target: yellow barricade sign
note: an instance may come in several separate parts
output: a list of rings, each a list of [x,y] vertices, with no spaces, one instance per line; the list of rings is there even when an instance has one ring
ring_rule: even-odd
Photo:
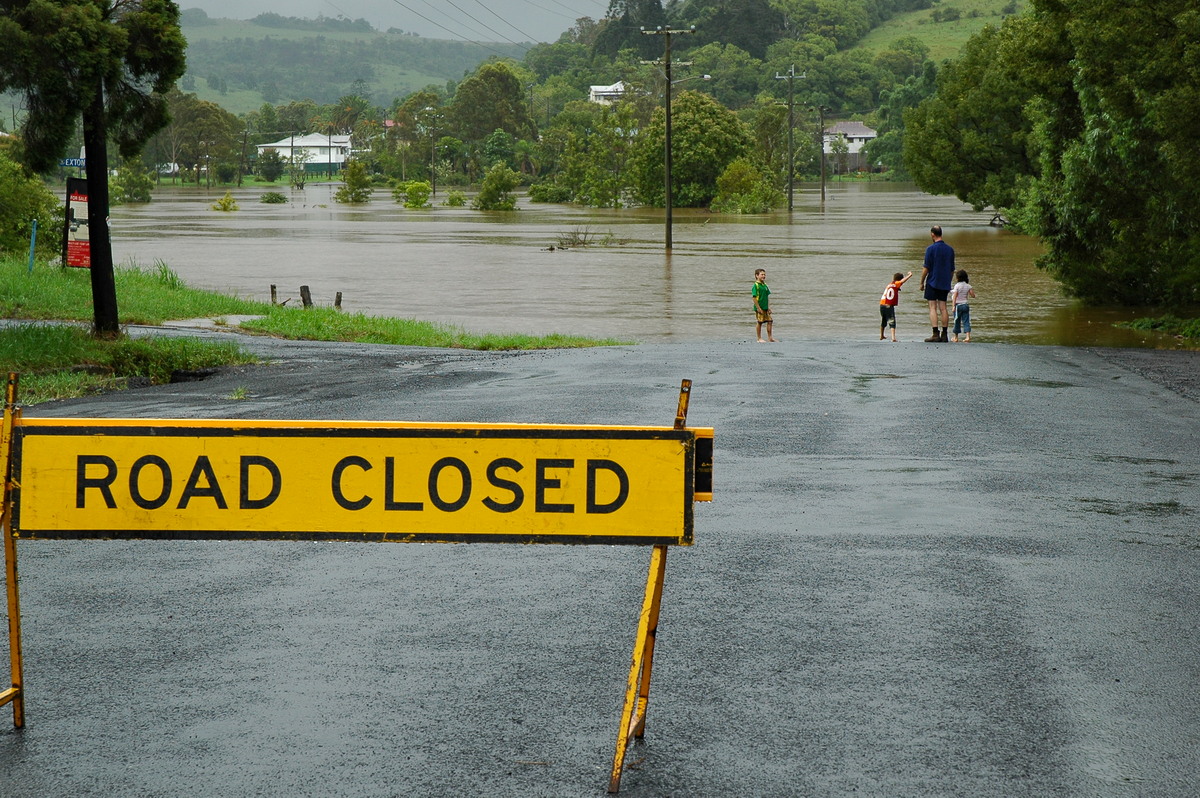
[[[690,544],[693,536],[692,502],[711,497],[711,429],[556,425],[426,424],[409,422],[45,419],[23,418],[14,430],[13,481],[18,494],[12,528],[20,538],[78,537],[296,539],[581,543]]]

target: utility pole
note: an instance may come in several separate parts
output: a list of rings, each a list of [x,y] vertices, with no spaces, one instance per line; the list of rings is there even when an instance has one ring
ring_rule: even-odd
[[[788,79],[788,207],[789,213],[793,211],[794,161],[794,145],[793,141],[794,119],[794,80],[798,77],[802,79],[806,78],[806,72],[796,76],[793,63],[787,74],[781,75],[776,72],[775,79]]]
[[[672,85],[671,70],[672,66],[671,45],[671,36],[677,34],[688,34],[695,33],[695,26],[688,29],[671,29],[659,27],[654,30],[640,29],[644,35],[664,35],[665,49],[664,58],[662,63],[666,82],[664,103],[665,107],[664,183],[665,195],[665,250],[672,251],[672,207],[673,203],[671,169],[672,165],[671,126],[672,111],[671,107]]]
[[[819,144],[821,175],[821,200],[823,206],[826,199],[826,170],[825,147],[825,119],[824,115],[829,109],[821,104],[813,107],[818,112],[819,118]]]

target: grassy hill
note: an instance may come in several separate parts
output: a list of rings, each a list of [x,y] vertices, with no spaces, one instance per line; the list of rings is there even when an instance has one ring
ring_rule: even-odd
[[[427,39],[409,34],[372,31],[315,30],[262,25],[249,21],[184,16],[182,30],[188,41],[188,70],[181,87],[238,114],[253,110],[265,103],[284,104],[293,100],[311,99],[324,105],[351,91],[356,81],[363,81],[372,101],[381,105],[426,86],[462,78],[483,61],[495,55],[521,57],[525,49],[513,45]]]
[[[914,36],[929,48],[931,58],[937,62],[955,57],[969,38],[987,25],[998,25],[1006,15],[1025,11],[1026,0],[942,0],[931,8],[897,15],[871,31],[856,47],[875,52],[884,49],[898,39]],[[958,11],[958,18],[950,21],[944,18],[954,15],[953,11]]]

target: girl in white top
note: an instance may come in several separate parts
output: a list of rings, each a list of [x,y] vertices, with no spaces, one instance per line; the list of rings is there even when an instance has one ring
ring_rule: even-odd
[[[971,331],[969,298],[976,298],[976,293],[968,281],[968,273],[961,269],[956,272],[955,277],[957,281],[950,291],[948,302],[953,308],[954,327],[951,342],[958,342],[960,333],[964,334],[962,342],[970,342],[970,335]]]

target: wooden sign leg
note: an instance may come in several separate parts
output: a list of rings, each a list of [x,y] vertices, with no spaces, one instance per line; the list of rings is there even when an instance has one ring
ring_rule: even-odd
[[[17,412],[15,401],[16,397],[17,375],[10,372],[6,389],[3,420],[3,425],[0,429],[0,530],[4,537],[5,575],[6,582],[10,656],[12,676],[12,687],[0,692],[0,706],[11,702],[13,706],[14,726],[19,729],[24,727],[23,666],[21,644],[21,624],[19,598],[16,542],[11,526],[12,519],[11,480],[11,454],[14,419]]]
[[[622,714],[608,792],[618,793],[626,754],[631,736],[643,737],[648,701],[654,645],[656,637],[665,571],[667,545],[656,545],[653,550],[627,685],[626,696]]]

